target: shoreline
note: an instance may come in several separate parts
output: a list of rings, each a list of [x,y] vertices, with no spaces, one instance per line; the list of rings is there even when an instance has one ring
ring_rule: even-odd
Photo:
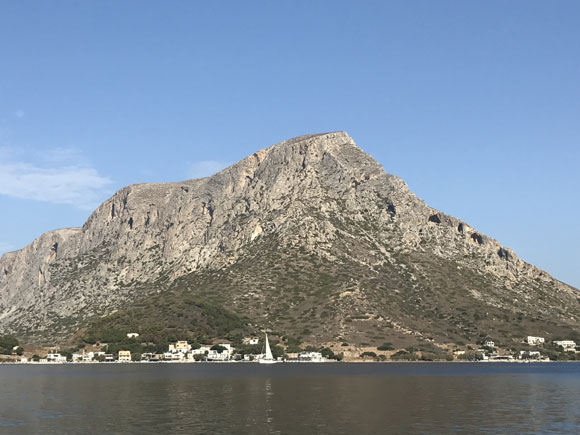
[[[508,361],[504,360],[468,361],[372,361],[367,361],[360,360],[356,361],[322,361],[318,362],[306,361],[279,361],[275,364],[368,364],[430,364],[434,363],[441,364],[473,364],[488,363],[495,364],[499,363],[510,364],[551,363],[578,363],[578,360],[564,360],[560,361],[544,360],[539,360],[535,361],[529,360],[518,360]],[[78,362],[21,362],[15,361],[13,362],[0,362],[0,365],[25,365],[62,366],[91,365],[125,365],[144,364],[148,365],[169,364],[200,364],[204,365],[211,364],[260,364],[256,361],[157,361],[153,362],[147,361],[115,362],[100,362],[96,361]]]

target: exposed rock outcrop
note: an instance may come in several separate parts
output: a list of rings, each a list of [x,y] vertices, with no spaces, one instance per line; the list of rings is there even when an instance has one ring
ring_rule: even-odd
[[[519,259],[514,252],[455,218],[431,208],[413,194],[399,177],[387,174],[375,160],[361,150],[345,132],[298,137],[262,150],[208,178],[175,183],[134,185],[123,188],[95,210],[83,227],[46,233],[24,249],[6,254],[0,259],[0,328],[29,335],[68,333],[83,325],[87,318],[112,312],[147,296],[187,282],[191,291],[210,296],[204,290],[211,287],[217,300],[259,322],[273,323],[274,307],[282,307],[294,317],[308,305],[308,288],[295,301],[289,295],[272,295],[272,287],[285,288],[279,280],[300,280],[300,269],[285,269],[282,264],[271,264],[263,254],[294,265],[289,255],[320,259],[320,272],[347,264],[351,277],[329,276],[335,293],[329,290],[327,316],[333,316],[323,327],[309,328],[311,335],[326,338],[357,333],[357,322],[346,322],[353,314],[370,315],[376,328],[392,328],[384,324],[406,324],[404,329],[427,334],[431,320],[454,307],[436,308],[453,302],[444,295],[453,294],[480,307],[474,311],[485,313],[492,307],[508,314],[550,319],[562,327],[576,328],[580,315],[577,290],[553,279],[550,275]],[[258,276],[280,269],[267,283],[257,279],[250,284],[239,267],[259,264]],[[449,335],[476,334],[478,325],[445,317],[438,320],[453,323],[456,330]],[[430,315],[421,323],[414,319],[410,305]],[[291,331],[291,318],[278,323]],[[221,290],[219,280],[233,284]],[[442,273],[434,279],[433,266]]]

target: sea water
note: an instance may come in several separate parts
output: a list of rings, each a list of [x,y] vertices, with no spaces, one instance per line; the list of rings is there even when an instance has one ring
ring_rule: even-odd
[[[481,431],[496,433],[580,433],[580,363],[379,363],[277,364],[268,366],[253,363],[129,364],[0,365],[0,434],[7,434],[239,434],[378,434],[469,433]]]

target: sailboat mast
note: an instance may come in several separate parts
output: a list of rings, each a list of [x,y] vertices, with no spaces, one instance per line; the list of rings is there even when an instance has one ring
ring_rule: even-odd
[[[270,359],[269,360],[273,359],[273,357],[269,343],[267,335],[267,332],[265,338],[266,355],[266,359]]]

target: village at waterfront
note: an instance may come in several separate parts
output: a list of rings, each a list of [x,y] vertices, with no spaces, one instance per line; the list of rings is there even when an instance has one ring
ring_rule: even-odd
[[[435,355],[432,350],[433,345],[426,343],[426,347],[394,349],[390,342],[374,348],[354,348],[347,346],[342,352],[334,351],[329,347],[315,349],[310,346],[300,352],[286,352],[282,347],[277,347],[274,357],[275,362],[309,362],[314,363],[344,361],[350,362],[363,361],[424,361],[531,362],[574,361],[580,358],[580,347],[572,340],[555,340],[548,343],[544,337],[526,336],[521,343],[528,349],[518,350],[497,346],[495,342],[488,338],[481,340],[478,347],[466,346],[466,349],[450,349]],[[189,343],[184,340],[169,343],[164,351],[139,353],[126,349],[111,350],[105,345],[98,349],[79,349],[75,352],[65,351],[54,348],[43,354],[26,355],[23,348],[18,344],[12,345],[12,355],[6,355],[2,363],[35,364],[94,363],[184,363],[213,362],[217,363],[234,362],[264,362],[267,357],[263,339],[256,337],[245,337],[239,349],[224,340],[208,344]],[[140,334],[130,331],[126,335],[128,341],[137,340]]]
[[[256,353],[261,340],[256,337],[246,337],[243,341],[244,347],[254,350],[250,353],[241,353],[230,343],[223,341],[212,344],[191,344],[184,340],[177,341],[169,344],[166,352],[157,352],[133,353],[129,350],[120,350],[114,353],[109,353],[105,351],[95,350],[87,351],[83,349],[73,353],[60,353],[57,348],[50,351],[44,356],[35,355],[31,357],[20,356],[15,360],[10,362],[37,364],[72,363],[177,363],[210,362],[259,362],[265,360],[270,352],[268,343],[261,353]],[[279,362],[325,362],[335,360],[334,358],[326,358],[321,352],[311,351],[306,351],[295,353],[286,353],[274,359]],[[127,333],[127,339],[135,339],[139,338],[139,333]],[[19,353],[19,346],[13,346],[13,355]]]

